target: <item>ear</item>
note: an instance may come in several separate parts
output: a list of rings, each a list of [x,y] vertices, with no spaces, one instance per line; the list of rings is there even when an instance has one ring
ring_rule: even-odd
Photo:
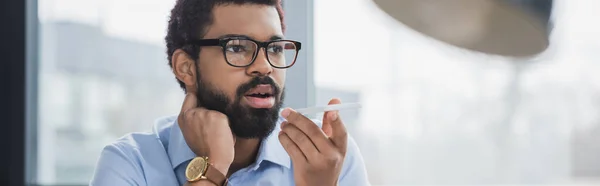
[[[173,54],[171,59],[172,63],[172,70],[177,79],[181,81],[185,84],[187,91],[194,90],[196,84],[196,70],[195,62],[186,52],[181,49],[177,49]]]

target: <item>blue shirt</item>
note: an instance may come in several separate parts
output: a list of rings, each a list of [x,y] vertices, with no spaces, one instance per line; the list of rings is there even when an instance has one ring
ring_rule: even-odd
[[[177,116],[171,116],[156,120],[152,133],[131,133],[104,147],[100,157],[93,177],[90,186],[174,186],[186,184],[184,172],[189,161],[196,156],[187,145],[177,122]],[[289,156],[279,141],[277,134],[281,130],[279,126],[284,119],[280,117],[274,131],[266,138],[261,143],[255,163],[232,174],[229,178],[229,186],[294,186],[293,165]],[[348,136],[348,147],[342,170],[339,177],[339,186],[365,186],[369,185],[363,159],[355,142],[352,137]],[[319,121],[314,122],[320,125]]]

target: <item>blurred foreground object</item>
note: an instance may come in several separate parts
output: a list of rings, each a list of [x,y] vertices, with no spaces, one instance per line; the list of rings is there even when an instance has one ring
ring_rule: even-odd
[[[455,46],[477,52],[508,57],[531,57],[543,52],[549,45],[549,34],[551,30],[550,17],[553,0],[373,0],[377,6],[397,21],[421,33],[438,40]]]

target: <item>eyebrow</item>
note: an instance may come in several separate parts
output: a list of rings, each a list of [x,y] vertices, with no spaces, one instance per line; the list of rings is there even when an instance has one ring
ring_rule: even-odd
[[[227,35],[223,35],[219,37],[217,37],[221,39],[226,38],[242,38],[255,39],[251,37],[246,35],[238,34],[225,34]],[[276,40],[280,40],[283,39],[283,36],[278,35],[274,35],[270,37],[270,41]]]

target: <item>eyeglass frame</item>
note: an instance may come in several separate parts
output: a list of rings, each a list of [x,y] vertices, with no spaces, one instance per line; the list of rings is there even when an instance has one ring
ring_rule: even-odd
[[[235,37],[228,37],[213,39],[198,39],[192,40],[192,44],[199,46],[219,46],[222,48],[223,56],[227,64],[234,67],[244,68],[252,65],[255,61],[258,55],[259,51],[263,48],[265,49],[265,55],[269,64],[274,68],[281,69],[286,69],[292,67],[296,63],[299,52],[301,48],[301,42],[292,40],[282,39],[277,39],[265,42],[258,41],[248,37],[240,36]],[[253,55],[251,62],[246,65],[240,66],[231,64],[227,58],[226,49],[227,43],[232,40],[248,40],[254,42],[257,46],[257,48]],[[268,45],[276,42],[280,42],[283,41],[292,42],[295,46],[295,52],[296,50],[293,63],[284,67],[280,67],[273,65],[273,64],[268,56],[267,49]]]

